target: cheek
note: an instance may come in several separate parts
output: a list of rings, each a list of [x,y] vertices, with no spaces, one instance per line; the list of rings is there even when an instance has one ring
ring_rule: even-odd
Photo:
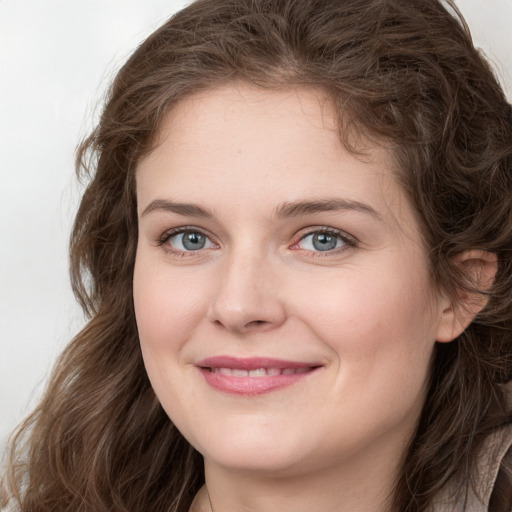
[[[198,299],[201,295],[190,279],[174,276],[155,265],[155,260],[145,260],[144,256],[138,256],[134,271],[133,292],[135,313],[141,349],[147,373],[156,394],[168,415],[174,419],[186,418],[188,413],[182,410],[180,403],[193,403],[193,390],[186,386],[182,371],[191,371],[184,363],[183,350],[188,340],[192,337],[201,317],[204,313],[203,308]],[[187,420],[181,427],[182,431],[187,432]]]
[[[163,271],[154,264],[147,265],[143,256],[136,260],[133,286],[135,314],[142,348],[147,350],[150,346],[154,350],[167,350],[171,347],[178,348],[190,335],[204,311],[203,305],[200,299],[201,295],[194,278],[187,279],[182,276]]]
[[[306,314],[312,322],[325,332],[327,336],[343,339],[350,343],[361,345],[361,336],[366,333],[365,340],[377,343],[383,337],[400,339],[410,335],[412,340],[419,335],[428,337],[435,332],[434,323],[435,313],[426,280],[419,277],[418,273],[402,274],[376,269],[374,273],[353,271],[344,273],[341,277],[328,276],[323,280],[315,279],[314,283],[305,284],[302,293],[298,290],[290,294],[295,297],[297,314]]]
[[[323,295],[321,303],[319,297],[311,296],[309,318],[318,338],[328,345],[338,370],[331,385],[330,398],[323,406],[324,414],[329,417],[335,417],[334,424],[343,425],[357,417],[359,435],[363,437],[394,426],[402,422],[407,424],[416,422],[424,401],[432,351],[435,343],[432,308],[427,294],[418,286],[408,287],[412,281],[395,279],[389,280],[366,280],[361,277],[353,280],[347,278],[339,291]]]
[[[346,272],[337,284],[336,280],[317,282],[315,287],[310,287],[307,301],[301,300],[296,309],[307,315],[308,323],[319,339],[329,346],[334,359],[340,368],[336,387],[344,394],[350,392],[355,396],[361,396],[361,389],[367,389],[366,397],[386,395],[398,401],[407,389],[412,395],[420,393],[427,379],[430,360],[436,337],[436,314],[432,302],[428,280],[421,268],[399,273],[381,267],[373,272]],[[400,394],[393,393],[400,388]]]

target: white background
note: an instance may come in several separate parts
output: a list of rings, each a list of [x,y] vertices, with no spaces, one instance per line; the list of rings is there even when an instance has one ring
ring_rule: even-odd
[[[188,0],[0,0],[0,450],[8,434],[37,401],[56,356],[83,323],[83,318],[73,299],[68,280],[67,251],[68,236],[80,191],[74,180],[73,157],[76,144],[93,126],[106,87],[118,68],[141,41],[176,10],[186,4]],[[492,62],[510,100],[512,96],[512,0],[458,0],[458,5],[471,27],[476,44],[483,49]]]

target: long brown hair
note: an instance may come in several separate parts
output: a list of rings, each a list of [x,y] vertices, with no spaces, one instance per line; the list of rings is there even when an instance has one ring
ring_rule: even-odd
[[[512,111],[489,67],[474,48],[463,21],[454,17],[436,0],[199,0],[171,18],[139,47],[115,78],[97,129],[81,144],[77,157],[78,173],[89,182],[76,217],[70,247],[72,283],[76,296],[91,320],[62,354],[41,404],[22,426],[14,440],[11,456],[10,489],[26,512],[188,511],[194,495],[204,481],[202,460],[165,415],[152,390],[142,363],[132,302],[132,279],[137,239],[137,224],[134,175],[139,158],[151,150],[162,117],[183,97],[237,79],[276,89],[298,84],[323,89],[338,109],[341,141],[350,148],[356,133],[390,147],[399,165],[399,176],[422,226],[435,284],[454,297],[473,286],[454,263],[454,256],[468,249],[483,249],[498,254],[499,269],[485,309],[455,342],[436,346],[428,395],[415,436],[406,454],[393,497],[393,511],[423,511],[450,478],[470,483],[478,447],[489,434],[510,421],[503,385],[512,375]]]

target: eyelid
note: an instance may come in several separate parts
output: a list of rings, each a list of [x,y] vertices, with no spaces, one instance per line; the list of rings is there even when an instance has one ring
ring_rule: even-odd
[[[346,250],[351,247],[357,247],[359,242],[355,237],[342,230],[326,226],[313,226],[303,229],[298,232],[295,240],[290,247],[291,249],[311,252],[318,256],[324,256],[335,254]],[[297,245],[309,236],[314,235],[315,234],[328,234],[339,237],[343,241],[344,246],[340,248],[324,251],[311,251],[307,249],[302,249]]]
[[[184,251],[171,247],[167,242],[173,237],[183,233],[191,232],[195,232],[205,236],[213,245],[218,246],[218,243],[215,241],[213,236],[206,230],[196,226],[188,225],[186,226],[181,226],[169,229],[164,232],[157,238],[156,243],[157,247],[163,247],[167,253],[182,256],[180,257],[192,256],[204,251],[211,249],[211,247],[197,250]]]
[[[319,257],[340,253],[352,247],[357,247],[359,242],[354,236],[342,230],[332,227],[318,225],[320,226],[311,226],[301,229],[294,237],[294,242],[288,247],[293,250],[300,250],[304,252],[309,252]],[[188,232],[196,232],[204,235],[217,249],[220,245],[215,241],[215,237],[208,232],[210,231],[191,225],[186,225],[168,229],[159,236],[156,241],[156,245],[164,247],[166,252],[183,257],[196,255],[209,249],[213,249],[211,247],[202,249],[186,251],[173,248],[167,243],[171,237]],[[313,234],[329,234],[340,238],[343,243],[342,247],[324,251],[316,251],[307,249],[303,249],[297,246],[305,239]]]

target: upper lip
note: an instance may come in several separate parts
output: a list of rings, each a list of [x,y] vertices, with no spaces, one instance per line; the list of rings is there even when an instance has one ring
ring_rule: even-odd
[[[240,358],[229,356],[214,356],[202,360],[196,363],[196,366],[204,368],[225,368],[245,370],[267,369],[271,368],[284,369],[295,369],[307,367],[318,367],[323,365],[313,362],[302,362],[263,357]]]

